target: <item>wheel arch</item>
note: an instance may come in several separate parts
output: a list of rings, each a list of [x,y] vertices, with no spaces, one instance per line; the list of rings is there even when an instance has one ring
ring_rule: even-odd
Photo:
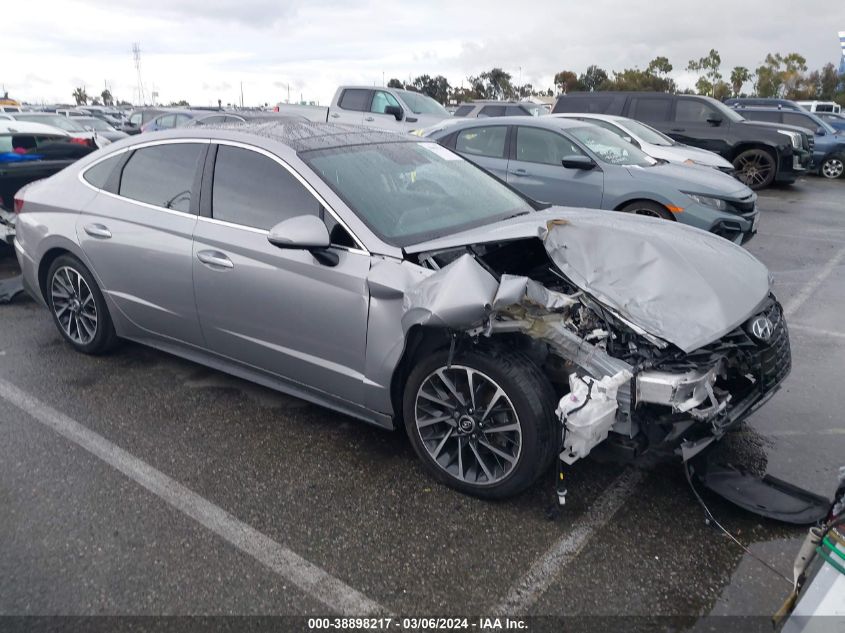
[[[781,157],[777,147],[757,141],[746,141],[738,144],[734,147],[729,160],[733,164],[737,157],[742,153],[749,150],[756,149],[765,151],[774,156],[775,162],[776,170],[780,171],[780,165]]]
[[[616,211],[620,211],[625,207],[636,202],[645,202],[659,205],[665,208],[670,215],[673,221],[677,221],[675,214],[669,210],[667,203],[657,199],[653,196],[651,197],[647,197],[643,195],[636,195],[627,198],[617,203],[613,210]]]

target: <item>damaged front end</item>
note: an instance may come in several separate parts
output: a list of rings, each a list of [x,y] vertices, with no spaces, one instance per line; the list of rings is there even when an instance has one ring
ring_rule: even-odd
[[[472,342],[498,337],[529,348],[561,397],[556,410],[561,422],[561,459],[570,465],[605,442],[632,459],[648,449],[672,450],[688,460],[738,423],[773,395],[790,370],[791,360],[788,333],[780,305],[769,292],[768,274],[756,259],[737,289],[722,296],[718,283],[702,277],[692,260],[703,250],[705,260],[724,257],[709,241],[678,259],[678,242],[666,248],[652,234],[631,257],[629,241],[616,262],[605,244],[600,253],[584,250],[595,237],[593,217],[588,222],[552,219],[531,238],[496,240],[418,252],[418,263],[434,271],[409,293],[403,320],[404,330],[416,324],[441,327]],[[703,296],[692,300],[698,280]],[[685,284],[678,286],[678,276],[689,273]]]

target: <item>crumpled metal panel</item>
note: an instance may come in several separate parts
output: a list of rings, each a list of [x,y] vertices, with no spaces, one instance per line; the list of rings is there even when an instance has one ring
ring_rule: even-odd
[[[527,277],[504,274],[501,278],[492,306],[495,311],[501,310],[513,305],[524,305],[542,308],[553,311],[563,309],[576,304],[575,300],[567,295],[549,289]]]
[[[744,322],[769,294],[769,274],[765,266],[742,248],[720,237],[681,225],[651,218],[632,218],[619,213],[566,214],[566,224],[551,223],[544,242],[549,255],[561,272],[574,284],[605,305],[651,334],[674,344],[685,352],[690,352],[719,338]]]

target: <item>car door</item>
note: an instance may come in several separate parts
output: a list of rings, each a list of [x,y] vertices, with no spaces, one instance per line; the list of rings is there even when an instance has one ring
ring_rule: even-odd
[[[368,297],[365,279],[370,267],[370,256],[360,248],[345,246],[355,243],[325,204],[281,159],[263,150],[220,143],[204,178],[211,180],[203,189],[203,214],[195,230],[193,270],[197,310],[207,346],[213,352],[296,383],[351,402],[362,403]],[[315,214],[326,220],[339,261],[334,267],[318,261],[308,250],[279,249],[267,240],[268,230],[284,219],[305,214]]]
[[[372,100],[370,105],[369,112],[364,113],[363,124],[370,127],[375,127],[392,131],[404,130],[407,127],[403,120],[397,120],[394,115],[385,113],[385,109],[389,106],[399,107],[402,111],[402,106],[394,96],[388,92],[380,90],[374,90],[372,93]]]
[[[489,126],[473,126],[460,131],[456,135],[454,141],[454,150],[469,160],[483,167],[503,180],[507,180],[507,173],[508,161],[506,151],[506,143],[508,135],[509,125],[491,125]]]
[[[535,200],[566,206],[594,208],[601,208],[604,180],[603,172],[598,168],[590,170],[565,168],[561,160],[566,156],[588,156],[577,144],[561,134],[549,129],[524,125],[515,126],[515,138],[511,147],[507,173],[507,183]]]
[[[679,142],[727,156],[731,155],[731,147],[727,139],[727,128],[732,124],[710,104],[704,100],[693,97],[684,97],[678,99],[675,107],[674,120],[667,134]]]
[[[359,125],[363,124],[364,113],[369,110],[372,99],[372,90],[355,88],[348,88],[343,90],[336,106],[331,109],[328,122]]]
[[[197,220],[199,175],[208,145],[207,141],[161,141],[109,159],[116,162],[109,184],[86,179],[89,174],[96,174],[98,163],[84,172],[83,179],[101,192],[78,216],[76,227],[78,240],[96,275],[103,291],[132,324],[153,335],[197,345],[203,344],[193,295],[192,272],[192,236]]]

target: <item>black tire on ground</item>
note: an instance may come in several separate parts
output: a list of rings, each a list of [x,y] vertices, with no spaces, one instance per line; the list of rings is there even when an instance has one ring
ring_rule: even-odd
[[[829,179],[833,179],[842,178],[845,173],[845,155],[833,155],[825,158],[821,163],[819,171],[820,175]]]
[[[640,200],[629,203],[620,209],[621,212],[630,213],[670,220],[675,220],[673,214],[663,205],[656,202],[644,200]]]
[[[67,254],[59,257],[52,262],[47,274],[45,297],[51,312],[55,325],[65,340],[76,350],[83,353],[95,355],[107,352],[116,346],[118,339],[104,298],[93,276],[86,266],[75,256]],[[84,281],[90,291],[90,295],[95,307],[96,324],[94,328],[94,333],[90,340],[74,340],[71,334],[75,331],[80,332],[80,325],[76,324],[76,330],[71,326],[69,334],[57,314],[58,309],[54,303],[54,294],[52,290],[55,283],[64,288],[68,286],[66,271],[71,273],[75,271]],[[79,294],[83,301],[89,296],[83,289]],[[78,283],[74,289],[79,288]],[[62,302],[57,297],[56,301]],[[72,281],[69,285],[74,286]]]
[[[753,190],[758,190],[770,187],[776,177],[777,165],[776,157],[767,150],[754,148],[743,151],[734,159],[733,164],[737,172],[736,177]]]
[[[439,370],[447,368],[448,350],[436,352],[420,361],[411,372],[406,383],[403,398],[403,414],[406,430],[416,453],[432,476],[437,480],[464,493],[487,499],[502,499],[521,493],[549,469],[557,453],[557,423],[554,416],[556,400],[552,386],[537,365],[521,352],[492,346],[455,352],[449,372],[473,370],[478,407],[474,412],[477,422],[488,408],[491,412],[500,409],[480,424],[474,444],[471,436],[457,437],[462,422],[455,420],[442,423],[442,437],[452,433],[452,438],[443,442],[445,447],[440,461],[450,463],[442,466],[425,447],[440,443],[440,437],[431,437],[432,427],[417,429],[417,401],[430,403],[418,395],[422,388]],[[493,419],[509,407],[520,429],[518,455],[511,455],[512,461],[501,459],[487,450],[491,443],[515,451],[516,442],[505,438],[501,432],[489,430],[501,425]],[[477,459],[477,451],[483,455],[485,472],[489,466],[495,476],[488,482],[478,480],[478,476],[486,478]],[[495,396],[489,396],[497,384],[507,397],[494,402]],[[446,469],[467,469],[463,479]],[[495,477],[498,467],[502,468],[502,478]],[[487,378],[496,384],[483,382]]]

